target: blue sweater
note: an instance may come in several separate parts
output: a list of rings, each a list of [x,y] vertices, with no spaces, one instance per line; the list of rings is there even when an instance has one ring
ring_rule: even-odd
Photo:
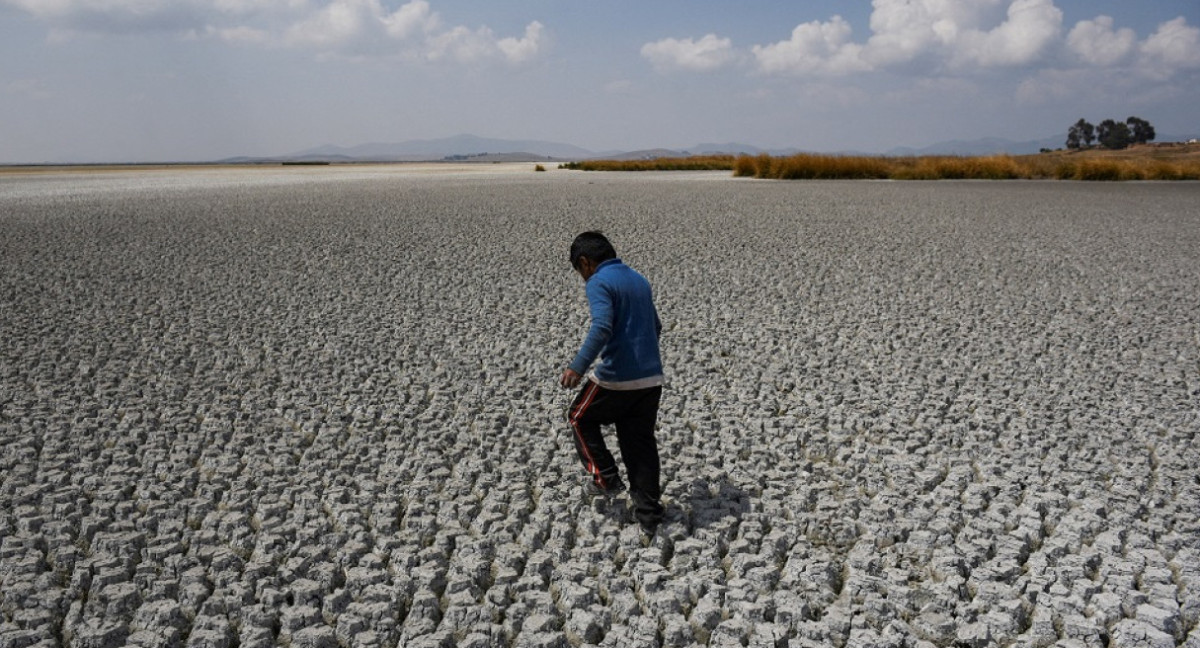
[[[635,389],[663,384],[662,367],[658,341],[662,326],[653,302],[651,286],[643,276],[617,259],[610,259],[601,263],[586,283],[585,291],[590,307],[591,325],[584,341],[570,368],[582,375],[598,356],[600,360],[593,371],[593,377],[601,386],[613,389]]]

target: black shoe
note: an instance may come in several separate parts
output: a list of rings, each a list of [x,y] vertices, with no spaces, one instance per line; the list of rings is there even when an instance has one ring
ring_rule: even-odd
[[[643,534],[647,536],[654,536],[659,526],[659,521],[639,521],[640,528]]]
[[[662,522],[666,511],[660,500],[651,498],[640,491],[635,490],[630,493],[631,502],[634,515],[644,531],[652,534],[654,529]]]
[[[591,497],[602,496],[611,499],[620,493],[625,491],[626,487],[623,481],[618,477],[614,477],[607,480],[608,484],[607,488],[601,486],[591,479],[586,482],[584,488],[586,493]]]

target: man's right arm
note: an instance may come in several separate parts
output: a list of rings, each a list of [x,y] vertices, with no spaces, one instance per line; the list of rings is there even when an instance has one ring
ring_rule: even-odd
[[[590,308],[591,323],[587,334],[576,357],[568,367],[580,375],[585,373],[605,346],[612,335],[614,310],[612,296],[607,288],[597,281],[588,281],[586,292]]]

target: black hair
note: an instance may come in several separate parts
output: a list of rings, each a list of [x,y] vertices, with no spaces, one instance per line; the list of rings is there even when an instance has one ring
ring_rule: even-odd
[[[584,256],[597,264],[606,260],[616,258],[616,252],[609,240],[600,231],[590,231],[579,234],[573,241],[570,251],[570,260],[572,267],[578,269],[579,259]]]

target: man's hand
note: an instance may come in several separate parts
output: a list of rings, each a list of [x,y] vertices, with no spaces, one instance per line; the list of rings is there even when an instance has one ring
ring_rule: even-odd
[[[560,378],[560,385],[564,388],[575,388],[580,384],[582,377],[580,374],[569,368],[566,368],[563,372]]]

